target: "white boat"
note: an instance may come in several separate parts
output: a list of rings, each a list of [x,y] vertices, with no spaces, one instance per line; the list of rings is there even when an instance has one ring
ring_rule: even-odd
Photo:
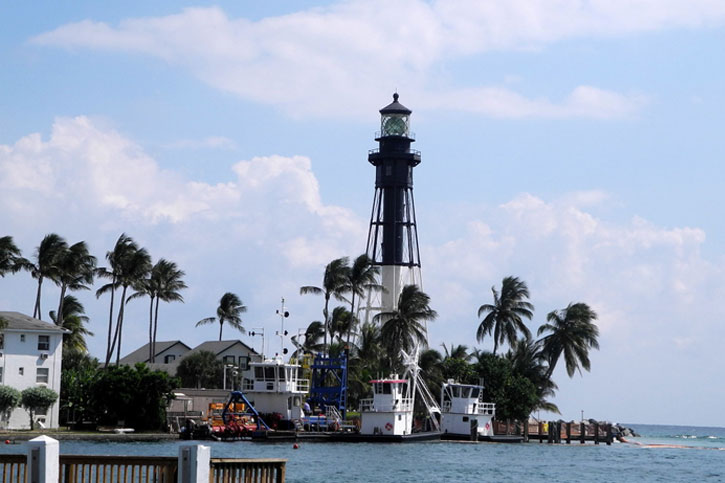
[[[495,415],[495,404],[483,401],[483,386],[457,383],[449,379],[441,388],[441,423],[442,439],[475,440],[489,440],[494,437],[493,422]]]
[[[262,362],[254,362],[250,363],[253,373],[253,378],[244,381],[242,389],[252,405],[263,415],[278,414],[281,421],[299,421],[305,416],[302,408],[305,396],[309,391],[309,380],[300,378],[299,373],[301,366],[297,364],[285,363],[281,355],[271,359],[267,359]],[[282,429],[291,429],[291,425],[286,425]],[[276,421],[267,421],[272,426]]]
[[[413,357],[403,352],[404,363],[406,367],[406,372],[402,378],[395,375],[387,378],[370,381],[373,389],[373,398],[361,400],[360,405],[361,427],[356,439],[367,441],[398,441],[432,439],[440,439],[440,429],[439,425],[440,409],[419,374],[420,369],[417,363],[417,351]],[[414,428],[414,402],[416,397],[420,397],[428,412],[427,427]]]

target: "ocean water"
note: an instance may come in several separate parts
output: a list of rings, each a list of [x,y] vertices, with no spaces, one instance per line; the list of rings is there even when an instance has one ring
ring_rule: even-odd
[[[531,482],[546,481],[569,482],[591,481],[660,482],[725,481],[725,428],[711,428],[628,424],[642,436],[630,439],[631,443],[616,443],[611,446],[575,443],[556,445],[534,442],[518,444],[431,442],[396,444],[346,443],[302,443],[295,450],[292,443],[204,442],[211,447],[212,457],[271,457],[287,459],[287,481],[291,483],[325,481],[368,482],[420,482],[437,481],[474,482],[484,481],[503,482]],[[110,443],[74,441],[61,441],[61,454],[103,454],[176,456],[181,442],[171,441],[152,443]],[[0,453],[20,453],[24,450],[17,445],[0,445]]]

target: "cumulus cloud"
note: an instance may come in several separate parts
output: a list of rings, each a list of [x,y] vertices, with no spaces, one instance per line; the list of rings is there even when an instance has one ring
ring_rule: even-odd
[[[587,118],[602,119],[630,117],[645,105],[647,96],[637,92],[617,92],[602,86],[574,85],[566,97],[553,100],[492,85],[465,86],[441,85],[440,73],[448,61],[475,60],[478,55],[501,50],[542,49],[558,41],[582,37],[611,37],[671,28],[693,28],[723,23],[725,8],[721,2],[672,0],[657,2],[642,0],[627,2],[567,0],[553,3],[534,0],[516,0],[507,2],[458,0],[385,2],[357,0],[254,21],[243,18],[230,18],[221,8],[187,8],[176,14],[158,17],[125,19],[115,26],[94,19],[68,24],[34,37],[31,42],[40,45],[140,53],[150,55],[187,70],[210,85],[249,100],[278,106],[293,116],[363,116],[392,85],[404,87],[408,97],[424,100],[432,107],[462,110],[504,118]],[[349,96],[350,86],[355,86],[356,96]]]

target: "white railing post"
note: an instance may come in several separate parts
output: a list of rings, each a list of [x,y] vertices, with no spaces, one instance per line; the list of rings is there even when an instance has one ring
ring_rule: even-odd
[[[27,441],[27,460],[26,471],[28,483],[55,483],[59,481],[59,441],[44,435]]]
[[[210,447],[193,443],[181,445],[179,449],[178,466],[178,483],[208,483],[210,471]]]

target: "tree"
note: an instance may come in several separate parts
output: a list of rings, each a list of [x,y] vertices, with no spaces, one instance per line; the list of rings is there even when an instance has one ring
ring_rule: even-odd
[[[349,334],[353,325],[353,315],[346,307],[339,306],[334,308],[331,315],[329,327],[331,342],[332,343],[336,335],[338,343],[342,343],[343,337],[345,334]]]
[[[115,425],[120,423],[137,431],[154,430],[162,430],[166,422],[166,408],[173,395],[174,388],[179,387],[179,379],[173,378],[163,371],[151,371],[145,363],[139,363],[133,367],[126,365],[112,366],[98,372],[98,376],[91,390],[91,402],[98,410],[98,424]]]
[[[154,317],[153,331],[151,343],[151,357],[150,362],[155,362],[155,346],[158,326],[159,306],[160,301],[169,302],[179,302],[184,303],[184,299],[179,292],[188,287],[183,280],[185,272],[179,269],[175,263],[162,258],[157,263],[152,270],[152,279],[154,279],[157,287],[157,292]]]
[[[497,356],[489,352],[478,353],[478,361],[473,367],[478,378],[483,378],[485,382],[484,393],[486,400],[494,402],[496,406],[496,419],[511,419],[526,420],[539,401],[535,385],[525,377],[514,372],[511,362],[505,358]]]
[[[181,387],[206,388],[208,389],[221,387],[223,378],[223,365],[222,361],[218,360],[213,352],[209,351],[200,351],[184,357],[178,365],[176,375],[181,380]]]
[[[437,312],[430,308],[430,298],[415,285],[406,285],[401,291],[396,309],[392,311],[381,312],[374,317],[374,321],[382,323],[381,330],[382,339],[387,351],[387,355],[392,367],[399,361],[401,349],[409,353],[418,345],[424,345],[426,340],[425,322],[436,320]]]
[[[6,421],[9,417],[10,413],[19,405],[21,398],[20,392],[16,389],[10,386],[0,385],[0,421]]]
[[[247,308],[236,294],[228,292],[221,297],[216,313],[216,317],[211,317],[200,320],[196,325],[197,327],[215,322],[218,320],[220,325],[219,340],[222,340],[223,325],[226,321],[232,327],[244,333],[245,329],[242,325],[243,322],[240,315],[246,312]]]
[[[597,315],[586,303],[570,303],[565,309],[558,311],[552,311],[547,316],[548,323],[538,328],[538,336],[546,332],[551,332],[541,339],[543,354],[549,364],[547,376],[551,376],[558,361],[563,353],[566,366],[567,373],[571,378],[577,370],[581,373],[581,368],[590,371],[589,348],[599,349],[598,337],[599,333],[598,328],[593,321],[597,319]]]
[[[114,335],[106,359],[105,365],[107,368],[115,347],[116,353],[116,365],[119,365],[122,340],[123,324],[125,312],[127,288],[130,286],[136,285],[147,276],[151,269],[151,258],[147,251],[143,248],[139,248],[131,240],[124,249],[122,247],[119,259],[115,260],[116,264],[115,271],[115,280],[122,288],[122,293]]]
[[[524,323],[523,318],[532,319],[534,307],[528,300],[529,293],[526,283],[513,276],[503,278],[500,295],[495,286],[491,288],[493,294],[494,304],[482,304],[478,310],[478,318],[486,314],[479,326],[477,332],[477,339],[480,343],[485,336],[493,333],[494,345],[493,355],[495,355],[499,344],[508,341],[509,345],[513,345],[517,339],[517,333],[522,332],[526,338],[531,336],[530,332]]]
[[[445,344],[442,344],[445,354],[445,359],[460,359],[466,362],[470,362],[473,355],[468,353],[468,347],[464,345],[460,345],[454,346],[452,343],[449,351]]]
[[[352,333],[359,321],[357,315],[360,311],[355,308],[356,297],[362,298],[367,291],[382,291],[384,287],[377,282],[378,276],[380,272],[380,267],[372,264],[372,260],[364,253],[354,260],[348,272],[348,288],[351,293],[350,308],[352,318],[349,330],[347,336],[347,342],[349,346]]]
[[[546,360],[541,350],[541,341],[535,341],[532,339],[519,340],[506,354],[506,359],[510,361],[513,372],[518,375],[525,377],[534,384],[537,390],[538,401],[534,409],[540,409],[554,413],[559,413],[558,407],[546,398],[555,396],[555,390],[559,388],[551,379],[548,374],[548,368],[546,364]]]
[[[71,295],[66,295],[62,307],[63,313],[62,317],[58,317],[56,311],[51,311],[49,315],[52,321],[57,325],[65,329],[70,331],[70,333],[63,334],[63,350],[64,360],[67,353],[72,352],[87,353],[86,337],[95,335],[87,329],[84,324],[88,323],[90,319],[86,316],[84,307],[77,298]]]
[[[21,393],[21,405],[28,411],[30,418],[30,430],[34,429],[34,417],[37,412],[47,410],[58,398],[58,394],[51,389],[43,386],[36,386],[25,389]]]
[[[323,314],[325,329],[324,336],[323,351],[327,351],[327,336],[329,329],[330,322],[329,303],[330,298],[333,297],[340,301],[346,301],[342,294],[349,291],[349,261],[348,257],[343,257],[334,260],[327,265],[324,273],[322,287],[310,286],[304,286],[299,289],[301,295],[307,294],[324,295],[325,304],[324,302]]]
[[[45,278],[53,280],[57,280],[58,272],[58,260],[60,255],[68,249],[67,242],[59,235],[52,233],[45,236],[35,251],[35,262],[28,262],[27,268],[30,270],[32,277],[38,281],[38,284],[33,314],[34,318],[41,319],[41,300],[42,284]]]
[[[104,409],[95,405],[92,400],[92,393],[93,387],[99,375],[99,361],[86,353],[77,351],[65,352],[64,349],[61,373],[60,412],[60,424],[70,424],[81,425],[85,422],[95,422],[98,412]]]
[[[21,257],[21,250],[15,245],[11,236],[0,237],[0,277],[4,277],[7,273],[15,273],[26,266],[29,262],[25,259]]]
[[[60,298],[57,313],[64,314],[63,306],[65,299],[67,290],[90,290],[88,285],[93,283],[96,266],[96,258],[89,253],[88,248],[85,242],[81,241],[59,252],[57,258],[57,272],[54,281],[61,287]]]

